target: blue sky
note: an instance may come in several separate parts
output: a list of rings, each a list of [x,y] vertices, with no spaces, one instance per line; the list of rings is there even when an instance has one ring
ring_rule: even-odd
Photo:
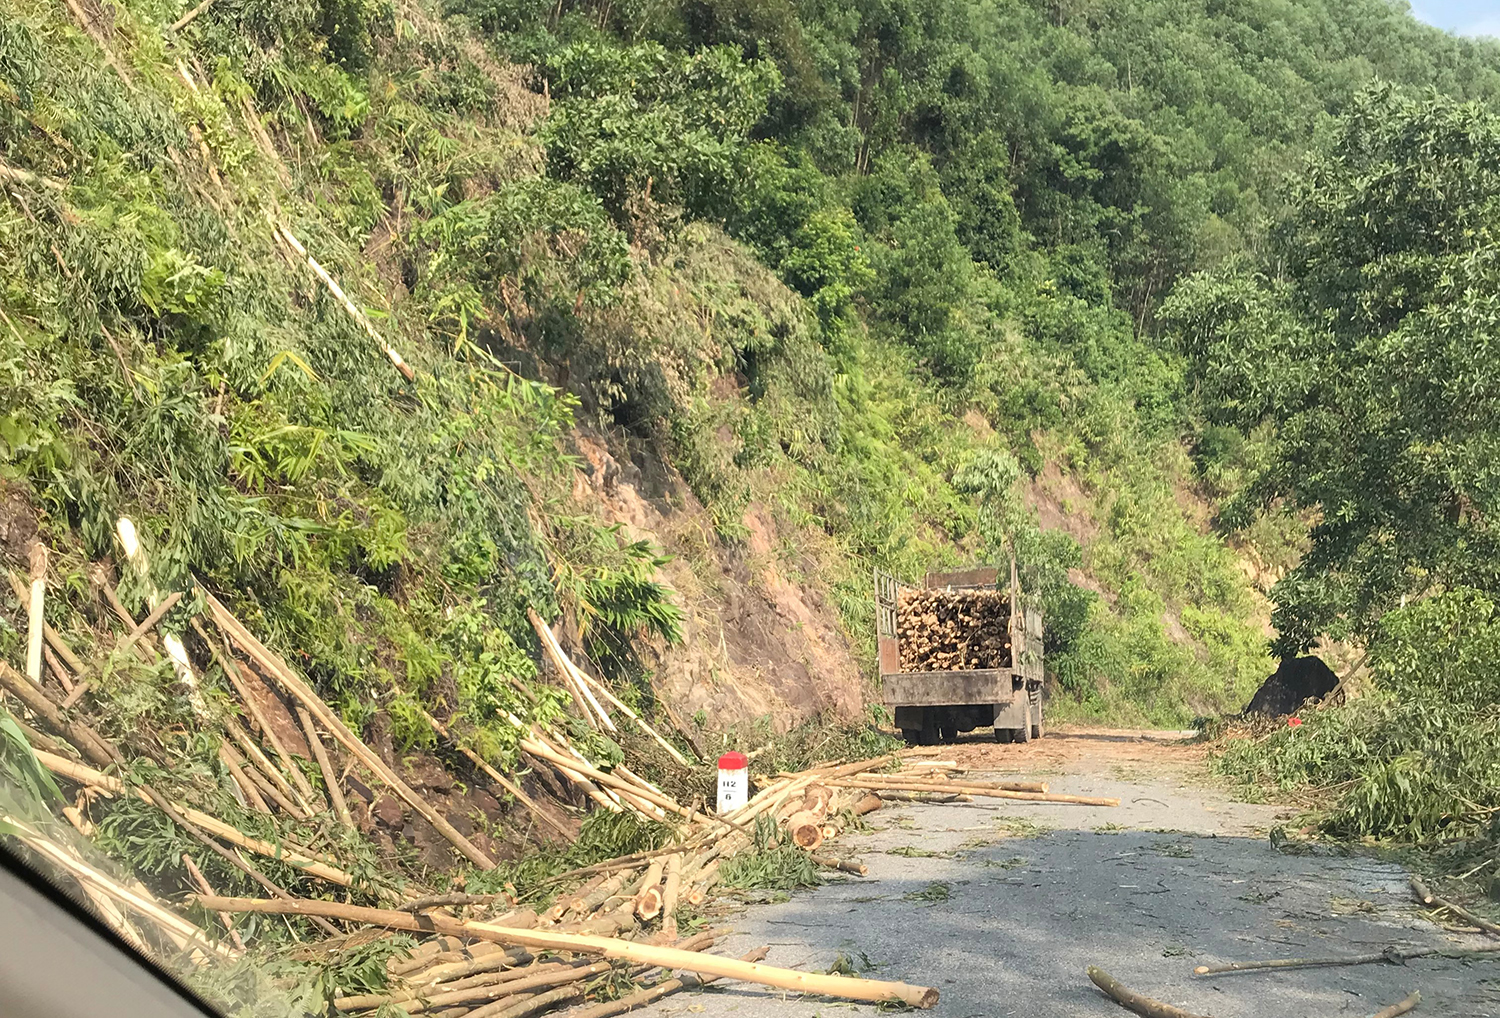
[[[1457,33],[1471,36],[1488,35],[1500,37],[1500,0],[1411,0],[1412,13],[1422,21]]]

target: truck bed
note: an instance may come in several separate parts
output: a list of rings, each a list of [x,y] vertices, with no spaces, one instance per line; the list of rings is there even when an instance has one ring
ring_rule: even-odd
[[[1013,698],[1012,670],[1007,668],[959,671],[886,673],[882,677],[883,697],[887,706],[936,706],[956,704],[1005,703]]]

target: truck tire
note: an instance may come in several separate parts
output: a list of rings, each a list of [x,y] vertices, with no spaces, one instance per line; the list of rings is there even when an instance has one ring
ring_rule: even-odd
[[[994,737],[996,742],[1004,744],[1012,741],[1013,730],[1002,728],[994,728]]]
[[[944,743],[949,743],[956,742],[959,734],[956,725],[952,726],[942,726],[938,729],[940,740]]]
[[[907,746],[915,746],[919,745],[920,729],[901,729],[901,733],[903,740]]]

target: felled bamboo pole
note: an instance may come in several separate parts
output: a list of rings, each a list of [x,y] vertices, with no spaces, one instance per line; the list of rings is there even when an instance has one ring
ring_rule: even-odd
[[[365,994],[334,999],[334,1008],[340,1011],[354,1011],[375,1008],[388,1004],[399,1004],[409,1012],[435,1009],[456,1004],[490,1000],[497,997],[570,982],[608,970],[611,966],[606,962],[587,965],[572,963],[558,963],[539,965],[491,975],[486,982],[471,986],[442,990],[430,985],[389,994]]]
[[[693,766],[676,747],[667,740],[652,726],[634,710],[615,696],[605,684],[594,679],[580,668],[579,673],[587,684],[633,721],[677,762],[682,766],[689,769]]]
[[[699,953],[605,937],[513,929],[480,922],[464,922],[437,914],[418,917],[394,910],[370,908],[314,899],[287,900],[199,897],[200,905],[211,910],[328,917],[402,930],[446,933],[535,949],[599,955],[607,959],[714,975],[806,993],[870,1002],[892,1001],[926,1009],[938,1002],[939,990],[902,983],[806,973]]]
[[[51,647],[45,643],[42,648],[43,661],[53,673],[64,690],[68,695],[68,700],[64,701],[64,706],[71,706],[67,701],[74,699],[74,692],[76,688],[70,673],[57,657]]]
[[[221,741],[218,750],[218,758],[229,772],[231,779],[239,790],[242,804],[268,815],[273,812],[260,791],[242,769],[239,761],[227,742]]]
[[[961,790],[975,794],[987,791],[1000,791],[1037,794],[1050,794],[1049,786],[1044,782],[1027,781],[1001,782],[982,782],[959,779],[923,778],[892,776],[859,775],[854,777],[835,779],[832,783],[846,785],[854,783],[866,788],[917,791],[947,790]]]
[[[643,887],[636,897],[635,912],[644,921],[650,921],[662,912],[663,896],[660,885],[665,866],[665,859],[658,858],[649,864],[643,882]]]
[[[211,594],[204,591],[204,597],[216,621],[274,678],[297,699],[368,769],[418,812],[469,860],[484,869],[495,869],[495,863],[466,838],[387,766],[383,760],[350,731],[337,716],[281,659],[266,648]]]
[[[127,652],[140,640],[155,627],[160,620],[181,600],[182,592],[173,592],[162,599],[159,604],[115,646],[114,650],[117,654]]]
[[[984,797],[1026,801],[1095,806],[1118,807],[1118,798],[1089,797],[1051,793],[1017,792],[994,789],[973,788],[959,785],[906,783],[897,787],[902,790],[965,794]],[[856,788],[871,788],[863,779],[840,779],[829,782],[837,787]]]
[[[191,880],[200,893],[211,895],[217,894],[190,855],[184,852],[181,858]],[[234,925],[233,917],[227,912],[217,912],[218,916],[233,944],[241,951],[245,950],[245,945]]]
[[[544,744],[533,739],[521,738],[521,747],[532,754],[546,759],[561,768],[571,769],[596,782],[628,795],[645,800],[663,809],[683,816],[690,821],[701,820],[716,822],[732,829],[738,829],[739,825],[726,819],[706,817],[689,808],[684,807],[671,798],[642,785],[630,782],[599,770],[586,763],[570,760]]]
[[[121,761],[118,752],[81,721],[65,718],[43,689],[0,660],[0,686],[12,694],[51,731],[71,744],[89,761],[99,766],[108,766]]]
[[[595,716],[583,685],[574,678],[568,662],[550,629],[540,618],[534,610],[528,607],[527,616],[545,652],[557,671],[583,717],[592,728],[599,729],[601,717],[613,732],[614,726],[605,715]]]
[[[29,847],[79,880],[150,920],[183,949],[190,949],[226,958],[235,956],[229,948],[211,942],[200,928],[166,909],[142,893],[122,885],[14,817],[2,817],[3,821],[18,832],[18,837]]]
[[[554,829],[564,840],[571,841],[573,834],[520,788],[519,784],[508,779],[475,752],[459,744],[447,727],[423,709],[423,716],[438,734],[452,745],[501,788],[527,807],[534,816]]]
[[[117,618],[125,627],[127,634],[135,629],[138,624],[134,616],[120,599],[115,588],[106,582],[102,587],[102,592],[107,603]],[[154,641],[147,635],[131,646],[141,661],[148,664],[153,662],[156,649]]]
[[[843,860],[828,856],[810,853],[809,856],[814,863],[823,867],[862,876],[868,875],[868,867],[864,864]]]
[[[234,717],[230,715],[225,722],[225,729],[258,772],[276,788],[276,800],[292,815],[298,819],[307,819],[314,811],[271,762],[260,748]]]
[[[43,617],[42,624],[43,635],[47,643],[72,672],[76,678],[81,678],[87,670],[86,666],[68,646],[61,636]],[[23,604],[28,604],[30,595],[28,585],[12,571],[7,570],[7,575],[17,599]]]
[[[306,739],[320,769],[328,797],[340,822],[351,829],[355,826],[340,784],[338,775],[332,764],[313,720],[306,708],[299,704],[296,711]]]
[[[533,955],[521,948],[505,948],[485,942],[468,949],[468,953],[476,955],[470,959],[434,964],[413,971],[408,981],[414,984],[428,985],[453,982],[501,969],[507,969],[516,973],[524,972]],[[488,952],[481,952],[475,948],[493,948]]]
[[[641,1008],[662,998],[683,989],[694,989],[717,981],[718,976],[697,977],[691,976],[667,979],[637,993],[566,1013],[566,1018],[609,1018]],[[762,961],[769,952],[769,948],[762,946],[741,956],[741,962],[752,963]]]
[[[682,878],[682,854],[673,854],[668,856],[665,864],[661,911],[663,933],[670,939],[677,939],[677,929],[676,910],[680,893]]]
[[[48,554],[45,545],[36,540],[31,546],[29,556],[30,583],[27,604],[28,616],[26,670],[27,677],[40,686],[42,678],[42,649],[44,638],[44,608]]]
[[[1145,1018],[1204,1018],[1204,1016],[1177,1008],[1131,990],[1097,967],[1090,966],[1087,970],[1088,977],[1099,989],[1123,1007]]]
[[[213,5],[217,0],[202,0],[169,27],[169,31],[175,33],[180,31]]]
[[[1376,1013],[1372,1018],[1396,1018],[1413,1010],[1421,1001],[1420,991],[1414,991],[1402,1000],[1383,1009]]]
[[[228,843],[262,856],[280,861],[310,875],[344,886],[353,884],[352,876],[335,867],[326,859],[313,858],[298,851],[250,837],[220,820],[187,806],[176,806],[177,810],[190,822]],[[119,779],[43,750],[35,750],[36,758],[52,773],[77,783],[91,786],[116,795],[128,794],[126,785]],[[145,791],[137,788],[134,794],[146,801],[153,801]]]
[[[276,233],[309,268],[367,335],[378,344],[391,363],[409,383],[415,381],[414,372],[391,345],[383,338],[370,322],[365,314],[349,297],[322,265],[318,263],[285,225],[273,224]]]
[[[129,517],[121,516],[116,520],[116,536],[128,563],[145,585],[148,603],[154,608],[159,604],[162,596],[149,577],[149,562],[144,548],[141,544],[133,521]],[[178,680],[186,686],[196,711],[201,715],[203,710],[196,674],[181,639],[172,633],[163,631],[161,635],[161,643],[173,667]]]
[[[245,708],[287,773],[309,803],[319,798],[301,773],[292,755],[283,745],[269,719],[260,707],[241,674],[227,646],[220,652],[220,643],[211,637],[196,616],[189,622],[209,650],[212,657],[219,664],[238,695],[241,703]]]
[[[584,991],[583,983],[575,983],[535,995],[520,994],[485,1006],[469,1012],[466,1018],[523,1018],[551,1008],[555,1005],[582,995]]]

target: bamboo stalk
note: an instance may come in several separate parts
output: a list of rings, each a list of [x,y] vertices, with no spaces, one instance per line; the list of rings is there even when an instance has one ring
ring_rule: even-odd
[[[523,1018],[549,1008],[558,1003],[582,995],[585,989],[580,982],[535,995],[523,994],[490,1004],[470,1012],[467,1018]]]
[[[609,690],[607,686],[580,669],[579,673],[585,682],[634,722],[678,763],[685,768],[691,769],[694,765],[675,747],[628,705],[621,701]]]
[[[461,834],[429,804],[413,790],[352,732],[285,663],[256,640],[213,595],[204,591],[204,597],[216,620],[290,693],[296,698],[367,768],[416,810],[470,861],[487,870],[495,868],[495,863]]]
[[[181,857],[190,879],[200,892],[211,896],[217,894],[204,875],[188,853],[183,853]],[[236,929],[231,914],[227,912],[221,911],[216,914],[225,927],[229,937],[236,947],[241,951],[245,950],[245,944]]]
[[[429,985],[453,981],[499,969],[508,968],[517,973],[527,971],[524,967],[534,956],[520,948],[501,948],[497,945],[482,943],[474,947],[490,947],[496,950],[475,958],[432,965],[415,971],[411,977],[411,981]],[[479,951],[470,948],[470,953],[480,955]]]
[[[296,711],[306,739],[320,769],[328,797],[340,822],[353,830],[355,826],[340,784],[337,773],[333,767],[314,722],[307,710],[299,704]]]
[[[435,1009],[455,1004],[489,1000],[499,996],[542,987],[549,987],[597,974],[611,967],[606,961],[587,965],[568,963],[548,964],[491,975],[489,981],[468,987],[439,992],[431,985],[390,994],[366,994],[335,999],[334,1006],[337,1011],[363,1010],[399,1003],[409,1012]]]
[[[1090,966],[1087,970],[1088,977],[1103,992],[1123,1007],[1145,1018],[1204,1018],[1204,1016],[1177,1008],[1138,993],[1126,987],[1097,967]]]
[[[663,932],[671,941],[677,938],[677,927],[676,912],[682,881],[682,857],[680,853],[668,856],[665,864],[661,911]]]
[[[642,920],[649,921],[661,913],[663,898],[660,886],[665,866],[665,860],[659,857],[649,864],[642,882],[642,888],[636,897],[635,912]]]
[[[44,662],[57,679],[67,695],[63,705],[64,710],[71,705],[70,701],[74,701],[76,688],[68,671],[55,654],[51,647],[44,643],[41,650]]]
[[[503,775],[475,752],[459,744],[447,727],[423,709],[422,714],[437,734],[446,740],[493,781],[529,809],[533,815],[550,826],[567,841],[573,840],[571,832],[547,812],[515,783]]]
[[[568,1012],[563,1018],[607,1018],[641,1008],[666,996],[684,989],[695,989],[716,981],[718,976],[697,977],[689,976],[680,978],[667,979],[637,993],[577,1010]],[[769,947],[759,947],[741,956],[741,962],[752,963],[762,961],[769,952]]]
[[[217,0],[202,0],[169,27],[169,31],[175,33],[180,31],[212,6]]]
[[[29,847],[79,880],[150,920],[181,947],[227,958],[234,956],[232,951],[209,940],[201,929],[167,910],[144,894],[123,886],[14,817],[0,818],[19,832],[18,837]]]
[[[43,636],[53,650],[72,671],[75,677],[81,678],[88,669],[83,661],[76,656],[53,627],[46,623],[43,616],[42,623]],[[30,592],[28,584],[12,571],[7,570],[7,576],[18,601],[24,605],[29,603]]]
[[[250,837],[220,820],[190,807],[174,807],[191,823],[235,846],[265,857],[281,861],[310,875],[344,886],[352,885],[353,877],[332,865],[330,860],[314,858],[300,852]],[[38,760],[51,772],[72,781],[101,789],[115,795],[127,795],[127,788],[122,780],[43,750],[35,750]],[[135,788],[135,795],[146,801],[154,801],[143,789]]]
[[[897,790],[957,793],[984,797],[1026,801],[1096,806],[1116,807],[1120,804],[1118,798],[1089,797],[1050,793],[1018,792],[933,783],[921,784],[908,782],[894,786]],[[836,787],[865,789],[873,787],[890,788],[891,784],[872,785],[865,779],[841,779],[828,782]]]
[[[127,635],[139,625],[133,615],[120,599],[116,590],[106,582],[102,587],[106,602],[119,620],[125,626]],[[149,635],[135,642],[132,647],[141,661],[148,664],[153,662],[155,651],[155,645]]]
[[[583,687],[575,681],[559,646],[557,646],[549,628],[532,609],[528,608],[528,617],[545,652],[558,672],[565,688],[569,691],[580,713],[592,729],[599,730],[600,724],[591,709],[589,702],[585,697]]]
[[[87,759],[98,766],[107,766],[121,761],[118,752],[101,738],[88,726],[80,721],[65,718],[43,689],[0,660],[0,686],[10,692],[48,728],[55,734],[65,739]]]
[[[868,868],[865,864],[857,863],[817,854],[810,853],[810,857],[815,864],[825,867],[861,876],[868,876]]]
[[[1037,794],[1048,794],[1050,789],[1046,782],[1019,781],[1013,782],[983,782],[960,779],[862,775],[843,779],[836,779],[834,783],[857,783],[861,786],[881,790],[896,790],[919,791],[960,789],[967,792],[1002,791]]]
[[[533,739],[521,738],[521,747],[528,752],[547,760],[559,767],[573,770],[602,785],[608,786],[621,793],[645,800],[665,810],[677,813],[692,821],[702,817],[696,811],[682,806],[669,797],[599,770],[586,763],[570,760],[547,746]],[[738,825],[722,818],[707,818],[736,830]]]
[[[240,790],[242,799],[248,799],[247,805],[265,814],[271,814],[272,810],[257,787],[243,771],[235,753],[226,742],[221,741],[218,750],[218,758],[229,772],[232,780]]]
[[[278,234],[305,263],[366,334],[379,345],[391,363],[409,383],[415,381],[414,372],[391,345],[383,339],[364,313],[349,297],[322,265],[317,262],[287,227],[273,224]]]
[[[314,811],[291,786],[250,736],[231,715],[225,722],[225,729],[259,773],[275,787],[276,793],[274,797],[287,812],[298,819],[308,819]]]
[[[28,614],[26,672],[27,677],[40,686],[42,679],[42,649],[44,638],[44,608],[48,554],[46,547],[39,540],[31,544],[29,556],[30,586],[26,602]]]
[[[284,747],[268,717],[261,709],[240,672],[227,645],[221,654],[219,642],[212,639],[195,616],[191,621],[191,625],[208,648],[213,659],[218,662],[238,695],[241,702],[297,787],[310,802],[318,798],[300,771],[291,753]]]
[[[163,597],[150,579],[148,558],[145,549],[141,544],[134,523],[129,517],[121,516],[116,519],[116,536],[128,564],[144,584],[148,603],[154,609]],[[187,687],[195,710],[201,717],[204,713],[196,675],[184,645],[178,637],[164,630],[161,635],[162,646],[173,667],[177,680]]]
[[[605,937],[506,928],[482,922],[464,922],[436,914],[418,917],[394,910],[369,908],[313,899],[287,900],[199,897],[200,905],[211,910],[332,917],[384,927],[422,932],[440,932],[543,950],[596,954],[607,959],[698,972],[812,994],[871,1002],[894,1001],[925,1009],[938,1003],[938,990],[903,983],[800,972],[699,953]]]
[[[173,592],[162,599],[158,605],[115,646],[114,650],[117,654],[127,652],[153,628],[181,599],[182,592]]]
[[[1410,995],[1402,1000],[1383,1009],[1375,1014],[1372,1018],[1396,1018],[1413,1010],[1421,1001],[1420,991],[1413,991]]]

